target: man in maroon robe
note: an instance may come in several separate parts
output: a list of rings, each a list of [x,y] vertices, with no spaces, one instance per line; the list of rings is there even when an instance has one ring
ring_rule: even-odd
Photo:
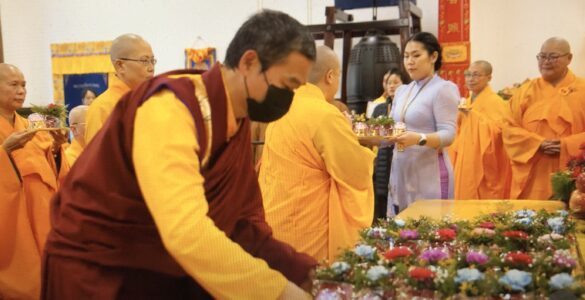
[[[289,15],[272,11],[264,11],[253,16],[241,26],[227,49],[225,65],[218,64],[202,75],[179,71],[164,74],[146,82],[124,96],[104,125],[79,158],[53,201],[51,215],[53,228],[47,241],[42,274],[42,299],[175,299],[226,298],[250,299],[301,298],[308,296],[299,287],[310,288],[310,274],[316,263],[313,259],[274,239],[270,228],[265,222],[260,191],[253,167],[250,139],[250,120],[271,122],[288,112],[294,89],[305,83],[315,55],[314,41],[306,29]]]

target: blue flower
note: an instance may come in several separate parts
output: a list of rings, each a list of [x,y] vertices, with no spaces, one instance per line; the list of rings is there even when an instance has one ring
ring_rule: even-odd
[[[382,266],[374,266],[367,270],[366,276],[369,280],[374,282],[382,278],[387,277],[388,277],[389,273],[388,269],[386,267]]]
[[[358,245],[354,250],[354,252],[359,256],[368,259],[372,259],[374,258],[375,248],[372,247],[367,245]]]
[[[524,271],[520,271],[516,269],[513,269],[506,272],[504,276],[499,279],[499,283],[504,285],[513,291],[519,291],[524,292],[526,286],[532,282],[532,274]]]
[[[344,273],[350,269],[350,265],[348,263],[344,262],[334,262],[331,266],[331,268],[336,275],[339,275]]]
[[[565,217],[569,215],[569,212],[566,210],[557,210],[557,214],[558,213],[560,217]]]
[[[515,216],[519,218],[527,218],[525,217],[531,218],[535,216],[536,214],[537,213],[533,210],[527,209],[523,209],[525,210],[519,210],[514,213]]]
[[[455,282],[457,283],[470,282],[481,280],[485,277],[484,276],[479,270],[472,268],[465,268],[457,270],[457,274],[455,278]]]
[[[574,283],[574,280],[572,276],[567,273],[560,273],[555,275],[550,278],[549,283],[550,287],[558,290],[568,288]]]
[[[394,219],[395,224],[399,227],[404,227],[405,225],[405,221],[400,219]]]
[[[553,217],[555,218],[550,218],[546,221],[549,226],[553,231],[553,232],[558,233],[560,234],[564,232],[565,225],[564,222],[564,218],[562,217]]]
[[[516,219],[515,222],[516,223],[523,225],[530,225],[532,223],[532,219],[529,217],[523,217],[525,218]]]

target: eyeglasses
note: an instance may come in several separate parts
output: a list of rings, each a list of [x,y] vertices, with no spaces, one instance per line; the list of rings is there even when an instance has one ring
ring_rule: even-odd
[[[559,54],[550,54],[540,53],[536,55],[537,60],[540,61],[548,61],[552,63],[556,62],[560,57],[566,56],[570,54],[571,53]]]
[[[138,59],[122,58],[118,58],[121,60],[130,61],[139,62],[144,66],[149,66],[149,64],[156,65],[157,61],[155,58],[147,59]]]
[[[476,73],[464,72],[464,77],[467,78],[471,78],[476,79],[480,77],[485,76],[484,74]]]

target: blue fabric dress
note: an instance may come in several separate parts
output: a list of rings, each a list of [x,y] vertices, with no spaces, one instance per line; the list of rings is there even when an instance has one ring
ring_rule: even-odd
[[[388,206],[388,216],[394,216],[393,205],[397,205],[400,212],[416,200],[423,199],[452,199],[454,190],[453,171],[446,149],[452,142],[456,133],[456,121],[460,96],[457,86],[453,83],[442,79],[437,74],[431,78],[419,81],[414,81],[407,85],[401,86],[396,92],[390,115],[395,121],[405,122],[407,130],[427,134],[437,132],[442,145],[439,150],[424,146],[415,145],[408,147],[402,152],[397,151],[397,146],[394,150],[389,183]]]

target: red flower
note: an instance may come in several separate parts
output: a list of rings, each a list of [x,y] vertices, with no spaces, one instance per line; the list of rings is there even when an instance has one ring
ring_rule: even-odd
[[[505,237],[519,239],[526,240],[529,238],[528,234],[522,231],[506,231],[502,233]]]
[[[440,240],[445,241],[451,241],[455,239],[456,235],[456,231],[452,229],[444,228],[442,229],[437,230],[436,234],[437,234]]]
[[[525,253],[521,252],[509,252],[505,257],[505,262],[514,265],[527,265],[532,264],[533,260],[531,256]]]
[[[50,109],[56,106],[54,105],[56,104],[51,103],[47,106],[49,109]]]
[[[491,229],[493,230],[496,227],[494,223],[490,222],[483,222],[479,224],[479,226],[480,228]]]
[[[434,272],[429,269],[421,267],[416,267],[412,269],[409,272],[410,277],[416,280],[420,281],[429,279],[434,278],[435,275]]]
[[[401,258],[411,256],[413,253],[409,248],[405,247],[397,247],[387,251],[383,254],[385,258],[389,260],[393,260],[397,258]]]
[[[572,171],[572,176],[573,178],[577,178],[582,172],[582,168],[580,166],[576,166]]]

